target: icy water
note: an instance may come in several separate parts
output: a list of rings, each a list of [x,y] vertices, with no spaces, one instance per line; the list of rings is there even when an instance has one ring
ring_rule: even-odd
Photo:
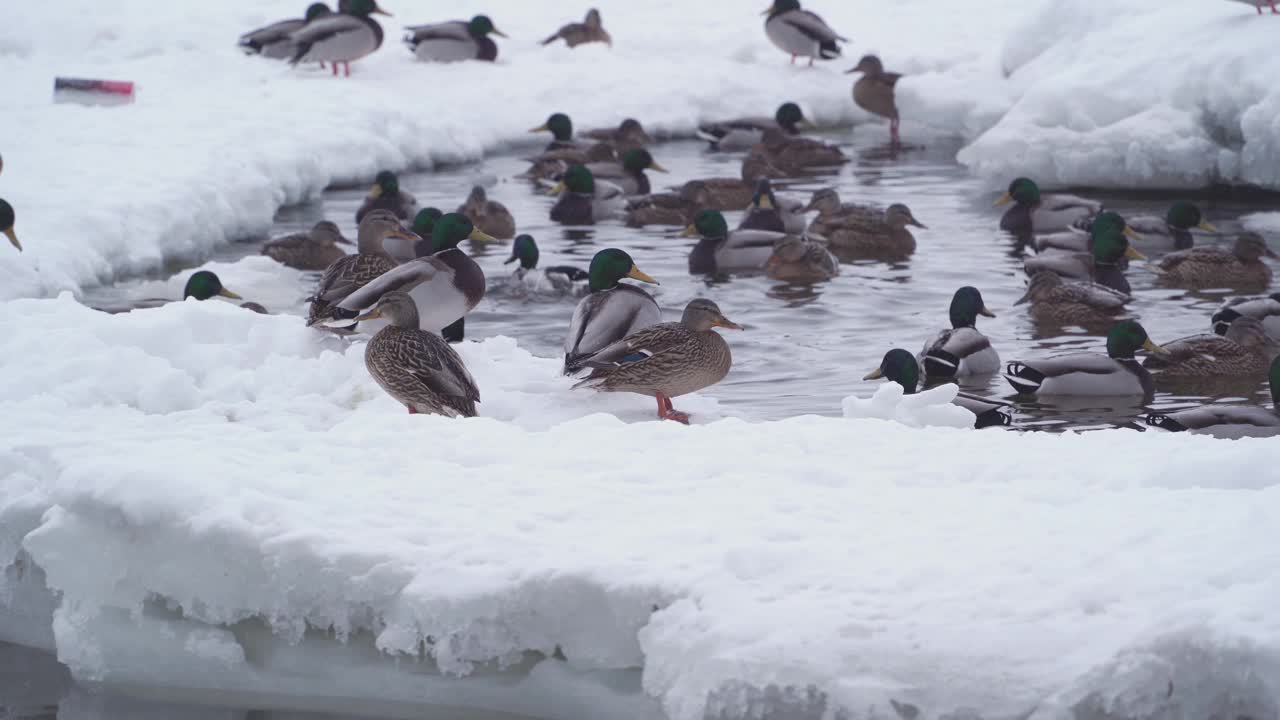
[[[401,176],[401,185],[426,206],[455,210],[473,184],[482,184],[515,215],[519,232],[531,233],[540,245],[542,265],[571,264],[586,267],[595,251],[612,245],[629,251],[640,267],[663,283],[652,291],[671,320],[692,297],[709,296],[748,331],[730,334],[735,366],[726,381],[706,392],[719,398],[733,412],[752,419],[775,419],[802,414],[838,414],[843,396],[873,394],[876,385],[860,378],[877,367],[885,351],[899,346],[918,353],[925,340],[947,325],[950,296],[961,285],[978,286],[997,319],[980,318],[979,328],[989,336],[1004,362],[1076,351],[1102,351],[1104,339],[1078,329],[1038,328],[1015,302],[1026,289],[1020,248],[997,228],[1002,209],[991,207],[997,193],[953,162],[958,146],[939,142],[894,153],[882,143],[881,128],[865,128],[866,132],[834,136],[855,160],[835,174],[787,183],[781,192],[807,200],[813,189],[835,186],[844,202],[906,203],[929,229],[916,231],[918,250],[909,261],[896,264],[870,262],[844,263],[840,277],[820,285],[787,285],[761,276],[712,281],[687,273],[687,254],[694,240],[678,237],[680,228],[654,227],[633,230],[614,220],[586,229],[568,229],[548,221],[553,200],[516,176],[528,166],[521,158],[537,148],[498,154],[481,162]],[[966,391],[1012,402],[1015,427],[1040,429],[1146,427],[1136,421],[1148,408],[1174,409],[1213,399],[1241,402],[1269,402],[1269,393],[1257,383],[1161,388],[1151,405],[1116,398],[1020,402],[1004,380],[995,375],[965,384]],[[557,356],[576,300],[515,297],[500,286],[514,266],[506,264],[510,243],[493,246],[468,245],[490,279],[491,292],[467,320],[468,338],[509,335],[538,355]],[[1153,273],[1141,262],[1128,271],[1136,298],[1130,307],[1158,343],[1209,330],[1209,319],[1230,291],[1192,293],[1155,287]],[[708,153],[703,142],[681,141],[659,144],[652,153],[671,174],[649,173],[657,190],[693,179],[738,175],[741,155]],[[317,202],[281,209],[272,236],[308,229],[320,219],[332,219],[354,238],[354,214],[368,186],[330,189]],[[1196,201],[1210,221],[1226,232],[1238,229],[1238,215],[1276,207],[1276,196],[1223,191],[1178,195]],[[1164,213],[1174,196],[1159,194],[1119,194],[1081,190],[1123,214]],[[256,252],[261,238],[229,248],[219,260]],[[98,293],[118,302],[128,285]],[[729,213],[730,224],[736,226],[740,213]]]

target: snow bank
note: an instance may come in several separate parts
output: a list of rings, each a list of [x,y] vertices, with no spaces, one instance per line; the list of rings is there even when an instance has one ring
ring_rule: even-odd
[[[163,689],[167,697],[216,697],[286,707],[356,708],[398,716],[451,706],[560,718],[895,716],[894,703],[910,715],[1059,718],[1090,708],[1113,717],[1274,715],[1280,704],[1280,577],[1274,572],[1280,515],[1280,444],[1119,431],[1084,435],[915,430],[897,423],[811,416],[764,424],[720,417],[711,398],[682,398],[702,426],[653,422],[648,399],[570,391],[551,360],[532,357],[501,337],[460,348],[483,390],[482,418],[459,421],[406,414],[360,371],[361,350],[299,327],[294,317],[261,316],[222,302],[189,302],[121,315],[95,313],[64,297],[8,302],[0,310],[0,556],[7,567],[0,582],[0,638],[49,645],[81,679]],[[21,625],[43,617],[52,633]]]

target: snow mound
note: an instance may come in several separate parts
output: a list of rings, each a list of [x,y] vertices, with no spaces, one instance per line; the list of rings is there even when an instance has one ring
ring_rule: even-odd
[[[844,418],[871,418],[895,421],[911,427],[933,427],[974,428],[975,416],[969,410],[952,404],[959,391],[958,385],[945,384],[907,396],[902,386],[894,382],[885,382],[878,387],[873,397],[869,399],[861,399],[855,396],[846,397],[842,403]]]

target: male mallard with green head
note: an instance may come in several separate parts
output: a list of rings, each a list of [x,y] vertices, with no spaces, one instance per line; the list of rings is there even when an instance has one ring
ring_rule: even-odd
[[[1211,322],[1215,333],[1223,335],[1234,320],[1240,317],[1250,317],[1262,322],[1266,332],[1274,337],[1280,337],[1280,293],[1274,293],[1269,296],[1257,298],[1240,297],[1231,300],[1212,316]]]
[[[638,287],[620,282],[624,277],[658,285],[656,280],[640,270],[627,252],[609,247],[596,253],[588,269],[590,293],[580,301],[576,307],[564,345],[565,355],[564,374],[573,375],[584,367],[584,359],[637,331],[661,321],[661,313],[655,300],[651,295]]]
[[[571,118],[566,114],[558,112],[550,115],[544,124],[529,130],[529,133],[551,132],[553,138],[546,148],[547,152],[564,149],[575,149],[580,148],[573,138],[573,124]]]
[[[799,135],[803,129],[816,127],[805,118],[801,109],[796,103],[788,102],[779,106],[773,118],[763,117],[746,117],[700,125],[696,135],[709,142],[711,149],[723,151],[743,151],[748,150],[762,141],[764,131],[768,129],[780,129],[785,135],[794,136]]]
[[[925,343],[919,359],[929,381],[997,373],[1000,369],[1000,358],[987,337],[976,329],[976,316],[996,317],[986,306],[979,289],[969,286],[958,289],[954,294],[949,311],[951,328],[940,332],[933,338]]]
[[[762,270],[773,255],[775,246],[787,236],[782,233],[758,230],[736,230],[731,232],[721,211],[709,209],[699,213],[692,224],[681,233],[681,237],[700,237],[699,241],[691,251],[688,259],[690,274],[713,274]]]
[[[261,253],[284,265],[295,269],[313,271],[324,270],[334,263],[347,255],[339,244],[351,245],[352,243],[344,237],[336,224],[330,221],[320,221],[308,232],[292,234],[273,239],[264,244]]]
[[[499,50],[490,35],[506,38],[505,34],[496,29],[491,19],[485,15],[477,15],[468,21],[456,21],[407,27],[404,41],[419,61],[447,63],[469,60],[495,61]]]
[[[448,417],[474,417],[480,392],[458,353],[438,335],[420,329],[417,303],[406,292],[394,291],[384,294],[367,313],[356,318],[360,322],[378,321],[386,323],[370,340],[365,351],[365,362],[370,375],[392,398],[406,406],[410,413],[438,414]]]
[[[802,9],[799,0],[774,0],[773,5],[762,14],[767,15],[765,26],[766,33],[772,43],[791,56],[792,65],[797,57],[807,57],[811,68],[815,59],[833,59],[841,55],[840,42],[848,42],[848,39],[838,34],[818,14]]]
[[[995,202],[997,206],[1013,202],[1013,206],[1005,213],[1000,222],[1000,229],[1020,237],[1028,238],[1034,234],[1068,229],[1078,221],[1098,215],[1102,210],[1102,203],[1066,194],[1042,194],[1037,184],[1028,178],[1020,177],[1011,182],[1006,193]]]
[[[333,76],[338,74],[339,64],[344,67],[346,76],[350,77],[350,63],[371,54],[381,46],[385,35],[381,27],[370,15],[391,15],[380,8],[375,0],[347,0],[344,11],[320,16],[289,35],[289,40],[294,44],[294,51],[290,62],[294,65],[305,62],[332,63]]]
[[[1190,202],[1178,201],[1172,204],[1164,216],[1144,215],[1126,218],[1127,225],[1139,235],[1139,244],[1162,250],[1182,250],[1194,247],[1195,243],[1191,230],[1196,229],[1217,234],[1217,228],[1204,220],[1200,209]],[[1086,240],[1094,218],[1090,217],[1075,222],[1071,229],[1084,232],[1084,236],[1076,232],[1070,237],[1064,235],[1058,240],[1047,243],[1060,249],[1083,250],[1087,248]],[[1045,245],[1043,237],[1040,244]]]
[[[512,254],[503,264],[508,264],[518,261],[520,264],[509,279],[508,285],[520,291],[541,291],[550,290],[556,292],[571,293],[579,283],[584,285],[589,278],[589,274],[580,268],[569,266],[553,266],[538,268],[540,251],[532,235],[522,234],[515,238],[512,248]]]
[[[356,222],[360,223],[366,214],[374,210],[387,210],[391,212],[400,220],[407,220],[415,215],[417,211],[417,202],[413,195],[401,190],[397,175],[390,171],[382,171],[377,174],[374,184],[356,214]]]
[[[1166,354],[1165,350],[1151,341],[1142,325],[1132,320],[1125,320],[1115,324],[1108,334],[1106,344],[1107,356],[1091,353],[1077,353],[1055,358],[1031,361],[1015,361],[1008,364],[1004,377],[1019,394],[1046,396],[1137,396],[1150,397],[1155,390],[1151,373],[1133,357],[1140,348],[1156,354]]]
[[[921,378],[922,372],[917,360],[910,352],[896,347],[885,354],[879,367],[875,370],[863,377],[863,381],[883,378],[899,384],[903,389],[905,395],[915,395],[922,385]],[[951,403],[964,408],[975,414],[975,428],[979,429],[995,426],[1006,426],[1011,424],[1011,418],[1006,410],[1007,404],[963,393],[958,393]]]
[[[600,220],[607,219],[617,214],[625,201],[624,191],[615,184],[596,179],[590,169],[583,165],[573,165],[566,172],[559,184],[551,190],[551,194],[560,196],[550,212],[550,220],[567,225],[591,225]]]
[[[1271,411],[1259,406],[1238,404],[1212,404],[1170,413],[1153,413],[1147,416],[1146,421],[1151,426],[1174,432],[1189,432],[1227,439],[1250,437],[1272,437],[1280,434],[1280,356],[1271,362],[1268,376],[1272,403]]]
[[[635,149],[626,152],[623,156],[621,162],[594,162],[586,165],[596,179],[610,182],[618,186],[628,195],[648,195],[651,190],[651,184],[645,170],[652,170],[664,173],[669,172],[656,162],[647,149]]]
[[[689,415],[674,409],[670,399],[704,389],[721,381],[733,365],[729,345],[713,328],[743,329],[723,315],[718,306],[710,300],[699,298],[687,304],[680,322],[656,324],[634,332],[583,359],[581,364],[593,370],[588,377],[575,384],[574,388],[585,387],[606,392],[629,392],[656,397],[659,418],[689,424]]]
[[[1260,259],[1265,256],[1276,260],[1277,254],[1269,248],[1261,235],[1251,232],[1241,233],[1230,250],[1219,247],[1197,247],[1168,254],[1159,262],[1158,269],[1161,281],[1169,285],[1192,289],[1218,287],[1265,289],[1271,284],[1272,270]]]
[[[330,8],[325,3],[313,3],[307,9],[303,18],[296,18],[279,21],[247,33],[241,36],[238,45],[246,54],[281,60],[291,58],[297,49],[290,35],[306,26],[309,22],[331,14]]]
[[[1146,257],[1130,246],[1129,237],[1137,237],[1121,216],[1113,212],[1104,212],[1098,216],[1091,226],[1090,235],[1091,250],[1086,253],[1049,252],[1024,260],[1024,269],[1029,276],[1045,270],[1073,279],[1089,280],[1126,294],[1132,290],[1124,272],[1127,259],[1145,260]]]

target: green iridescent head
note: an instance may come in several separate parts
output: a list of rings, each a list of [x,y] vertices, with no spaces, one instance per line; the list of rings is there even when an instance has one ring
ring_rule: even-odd
[[[531,270],[536,268],[539,258],[539,250],[533,236],[526,234],[521,234],[514,239],[511,256],[503,264],[507,264],[519,260],[521,268]]]
[[[1116,359],[1132,359],[1136,351],[1142,349],[1157,353],[1165,353],[1165,350],[1151,341],[1146,331],[1139,322],[1131,320],[1125,320],[1114,325],[1108,333],[1107,342],[1107,351],[1109,356]]]
[[[434,252],[438,253],[448,249],[456,248],[461,241],[468,239],[480,242],[491,242],[495,239],[475,228],[471,220],[461,213],[449,213],[441,216],[435,223],[432,229],[432,247]]]
[[[915,394],[919,386],[920,367],[916,359],[909,351],[901,349],[892,349],[885,354],[878,369],[864,376],[863,380],[870,380],[884,378],[897,383],[903,387],[905,394]]]
[[[1117,264],[1122,258],[1139,259],[1146,258],[1130,246],[1129,238],[1137,236],[1127,225],[1126,221],[1117,212],[1102,212],[1094,221],[1090,229],[1092,248],[1092,254],[1096,263],[1105,264]]]
[[[796,132],[797,126],[803,123],[808,124],[799,106],[796,103],[788,102],[781,105],[777,110],[775,116],[775,121],[779,126],[792,132]]]
[[[225,288],[217,275],[209,271],[198,271],[189,278],[185,286],[183,298],[193,297],[198,300],[202,301],[210,299],[216,296],[221,296],[233,299],[242,299],[238,295]]]
[[[385,195],[392,196],[398,194],[400,190],[398,182],[398,177],[392,171],[381,171],[375,177],[375,184],[370,190],[370,195],[375,198],[381,197]]]
[[[435,223],[443,216],[443,212],[437,208],[433,207],[428,207],[420,210],[416,215],[412,224],[412,231],[424,238],[431,237]]]
[[[571,141],[573,136],[573,125],[570,117],[566,114],[557,112],[549,116],[546,122],[541,126],[532,129],[530,132],[541,132],[548,131],[552,133],[556,141],[567,142]]]
[[[595,188],[594,177],[590,170],[583,165],[573,165],[566,172],[561,183],[571,192],[581,194],[594,194]]]
[[[1012,201],[1020,205],[1034,205],[1040,202],[1041,198],[1040,190],[1035,182],[1025,177],[1019,177],[1011,182],[1006,193],[996,204],[1002,204]]]
[[[952,328],[974,327],[978,315],[995,318],[995,314],[986,308],[980,291],[974,287],[966,286],[957,290],[953,297],[949,311]]]
[[[304,18],[309,22],[326,15],[330,14],[330,8],[324,3],[313,3],[307,8]]]
[[[589,286],[592,291],[600,291],[612,289],[624,278],[630,278],[649,283],[658,284],[656,280],[639,270],[629,254],[619,249],[609,248],[598,252],[592,259],[589,269]]]
[[[728,236],[729,230],[726,219],[719,210],[709,209],[700,212],[695,218],[694,223],[686,228],[682,235],[686,237],[699,236],[710,239],[724,238]]]
[[[366,17],[373,14],[390,15],[378,6],[376,0],[346,0],[345,5],[345,10],[348,14],[360,17]],[[340,2],[340,8],[344,6]]]
[[[469,34],[477,38],[481,38],[489,34],[494,34],[502,37],[506,37],[504,34],[497,30],[490,18],[486,15],[477,15],[469,21],[467,26]]]

